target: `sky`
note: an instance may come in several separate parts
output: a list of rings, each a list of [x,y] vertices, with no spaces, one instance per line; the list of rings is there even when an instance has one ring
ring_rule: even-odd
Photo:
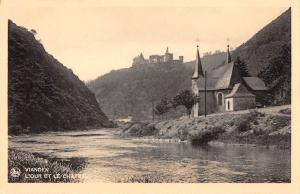
[[[36,1],[32,4],[21,1],[13,1],[7,12],[9,18],[13,20],[16,24],[37,31],[37,38],[40,39],[46,50],[62,63],[73,71],[83,81],[92,80],[113,70],[130,67],[135,56],[142,52],[147,59],[150,54],[163,54],[168,46],[170,52],[174,53],[175,59],[180,55],[184,55],[184,61],[194,60],[196,52],[196,45],[199,44],[200,53],[218,50],[225,50],[228,40],[231,47],[235,48],[250,38],[257,32],[285,11],[290,5],[288,1],[281,1],[277,4],[272,1],[268,4],[261,5],[225,6],[202,5],[182,4],[178,6],[171,6],[167,4],[151,6],[139,5],[104,5],[85,3],[70,3],[58,4],[56,0],[46,0],[50,4],[40,3],[45,1]]]

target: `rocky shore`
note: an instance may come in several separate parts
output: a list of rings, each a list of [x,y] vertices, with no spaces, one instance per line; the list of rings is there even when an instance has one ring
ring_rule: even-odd
[[[126,136],[153,139],[170,139],[170,141],[188,141],[194,144],[205,144],[214,141],[230,144],[255,144],[267,146],[276,146],[289,149],[291,145],[291,108],[289,104],[284,106],[272,107],[252,110],[214,114],[211,115],[194,118],[182,117],[178,119],[167,120],[151,122],[140,122],[124,123],[119,125],[122,129],[122,135]]]

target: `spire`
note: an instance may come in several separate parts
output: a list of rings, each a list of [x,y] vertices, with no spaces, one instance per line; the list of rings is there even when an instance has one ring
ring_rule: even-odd
[[[199,78],[199,76],[204,76],[202,67],[201,60],[199,52],[199,48],[198,48],[199,46],[197,45],[197,52],[196,57],[195,70],[193,75],[192,78],[195,79]]]
[[[141,51],[140,56],[141,57],[139,58],[144,59],[143,53]]]
[[[231,57],[229,47],[229,45],[227,45],[227,63],[228,65],[231,61]]]
[[[169,53],[169,51],[168,46],[165,53]]]

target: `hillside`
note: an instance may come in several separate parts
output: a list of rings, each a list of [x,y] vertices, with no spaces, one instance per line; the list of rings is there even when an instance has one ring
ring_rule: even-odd
[[[65,67],[51,55],[47,53],[41,43],[35,39],[33,32],[18,26],[9,20],[8,27],[8,117],[9,133],[15,134],[24,132],[28,133],[33,132],[39,132],[49,130],[72,130],[85,129],[92,127],[110,126],[111,124],[106,116],[99,107],[94,95],[77,76],[73,74],[72,70]]]
[[[258,32],[250,39],[245,43],[236,48],[233,54],[234,57],[239,56],[247,63],[249,71],[252,75],[258,75],[262,69],[266,67],[270,62],[271,59],[279,55],[281,51],[282,46],[286,44],[290,44],[291,40],[291,8],[290,8],[282,14],[262,29]]]
[[[189,78],[193,70],[181,64],[155,64],[136,68],[131,68],[114,71],[86,84],[94,92],[99,103],[107,115],[111,118],[118,118],[132,116],[136,119],[150,119],[151,115],[152,99],[155,105],[161,98],[166,97],[170,98],[177,94],[181,89],[190,87],[190,82]]]
[[[204,70],[208,71],[208,72],[212,71],[212,70],[217,68],[226,58],[227,54],[226,52],[220,52],[215,54],[203,56],[201,59],[202,65]],[[185,63],[186,66],[192,69],[194,69],[195,63],[195,61],[190,61]]]
[[[87,85],[96,95],[97,100],[103,108],[103,111],[112,118],[117,118],[131,116],[137,119],[151,119],[152,95],[155,103],[165,96],[170,98],[176,95],[178,91],[186,88],[190,88],[191,83],[190,79],[193,71],[194,60],[181,65],[159,65],[137,68],[130,68],[113,71],[90,82]],[[238,47],[233,53],[233,58],[240,56],[248,66],[249,72],[255,77],[261,70],[267,66],[274,57],[280,54],[282,45],[290,43],[291,35],[291,10],[289,9],[257,33],[245,43]],[[216,69],[227,63],[224,63],[226,52],[204,56],[202,59],[203,69],[209,71]]]
[[[249,71],[252,76],[256,76],[269,64],[271,59],[279,55],[281,50],[282,46],[286,44],[289,45],[291,41],[291,7],[283,13],[258,32],[246,42],[239,46],[233,51],[232,56],[234,60],[238,56],[245,61],[248,67]],[[225,57],[226,53],[219,53],[213,57],[207,56],[203,57],[204,67],[209,63],[210,68],[215,68],[225,64],[221,64]],[[191,68],[195,61],[192,61],[187,63]]]

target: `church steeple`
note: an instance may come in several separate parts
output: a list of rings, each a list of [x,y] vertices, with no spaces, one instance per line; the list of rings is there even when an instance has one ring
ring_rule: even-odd
[[[228,64],[232,61],[231,58],[229,47],[229,45],[227,45],[227,64]]]
[[[199,52],[199,48],[198,48],[199,46],[197,45],[196,61],[195,65],[195,69],[194,73],[192,77],[192,79],[198,79],[200,75],[201,76],[204,76],[202,67],[201,60]]]

